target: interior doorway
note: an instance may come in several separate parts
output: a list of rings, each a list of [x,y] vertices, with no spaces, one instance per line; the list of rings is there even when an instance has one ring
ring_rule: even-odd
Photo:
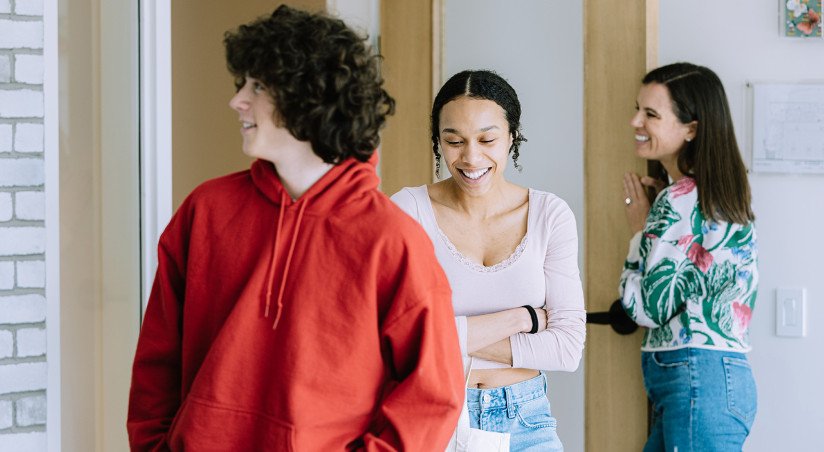
[[[423,3],[380,1],[380,48],[385,60],[387,87],[398,101],[398,111],[385,130],[381,156],[382,189],[390,194],[405,185],[418,185],[432,181],[432,163],[428,135],[428,116],[434,91],[459,66],[496,69],[514,83],[525,105],[526,136],[532,140],[524,148],[524,173],[511,175],[523,184],[555,192],[572,204],[578,221],[588,311],[606,310],[613,299],[625,247],[622,212],[610,203],[623,171],[643,165],[629,152],[622,152],[619,137],[626,133],[623,127],[640,76],[654,61],[653,17],[657,18],[657,0],[649,0],[633,7],[617,6],[605,0],[587,0],[580,4],[532,1],[513,4],[500,1],[428,0]],[[142,49],[155,49],[155,64],[142,64],[141,99],[147,107],[151,98],[157,107],[154,119],[141,116],[141,124],[154,128],[156,139],[141,134],[143,147],[142,287],[146,298],[154,273],[153,257],[159,235],[172,212],[196,185],[209,178],[247,168],[250,162],[240,151],[235,116],[226,104],[234,89],[223,60],[222,33],[272,9],[272,3],[257,0],[229,6],[186,0],[173,2],[155,1],[153,43],[141,37]],[[553,403],[569,450],[638,450],[646,431],[646,406],[641,389],[637,336],[617,337],[603,327],[589,328],[583,371],[555,378],[553,390],[566,398]],[[509,45],[504,56],[496,57],[485,44],[474,54],[451,47],[474,32],[489,37],[497,26],[502,35],[520,36],[520,31],[537,33]],[[486,7],[490,27],[471,24],[467,30],[458,33],[458,17]],[[295,5],[316,10],[341,7],[344,1],[306,0]],[[557,9],[550,13],[511,15],[512,11],[531,8]],[[146,85],[149,68],[154,71],[155,85]],[[147,155],[154,149],[160,151],[152,161]],[[159,103],[168,102],[166,118]],[[507,20],[494,12],[507,11]],[[155,186],[155,198],[146,195]],[[504,40],[491,43],[504,46]]]

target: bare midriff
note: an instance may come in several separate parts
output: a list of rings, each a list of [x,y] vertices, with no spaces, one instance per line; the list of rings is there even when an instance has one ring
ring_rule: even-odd
[[[467,388],[488,389],[512,385],[518,383],[531,379],[539,375],[537,370],[517,368],[502,368],[498,369],[472,369],[467,386]]]

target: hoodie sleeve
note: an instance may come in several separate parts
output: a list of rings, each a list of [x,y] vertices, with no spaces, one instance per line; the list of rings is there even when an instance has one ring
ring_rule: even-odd
[[[138,341],[132,374],[127,425],[130,447],[134,451],[169,451],[166,437],[180,405],[181,381],[181,326],[183,294],[185,290],[184,271],[185,253],[188,243],[188,222],[185,203],[172,220],[161,237],[158,249],[158,267]]]
[[[364,450],[369,451],[422,450],[444,450],[455,428],[464,399],[465,387],[462,362],[451,302],[451,292],[445,275],[436,260],[431,244],[421,230],[414,244],[397,253],[395,259],[387,257],[386,262],[399,262],[397,266],[384,265],[386,275],[392,275],[389,306],[380,332],[384,359],[392,384],[384,393],[373,429],[364,436]]]

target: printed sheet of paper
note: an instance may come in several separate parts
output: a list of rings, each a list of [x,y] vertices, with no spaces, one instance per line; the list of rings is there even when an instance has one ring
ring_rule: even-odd
[[[789,83],[785,84],[753,84],[753,158],[752,162],[753,170],[761,172],[800,173],[824,173],[824,83]]]

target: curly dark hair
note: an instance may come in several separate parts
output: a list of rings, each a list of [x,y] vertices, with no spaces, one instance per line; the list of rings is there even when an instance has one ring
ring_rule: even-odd
[[[509,151],[512,155],[515,168],[520,171],[522,167],[518,163],[520,143],[527,141],[521,131],[521,106],[514,88],[503,78],[495,72],[488,70],[466,70],[453,75],[440,89],[434,100],[431,115],[431,137],[436,163],[436,175],[440,173],[439,132],[440,112],[445,104],[462,96],[478,99],[491,100],[497,104],[504,110],[513,141]]]
[[[310,142],[314,151],[324,162],[337,164],[351,156],[360,161],[367,161],[380,143],[379,131],[385,124],[387,116],[394,113],[395,101],[382,87],[383,80],[380,74],[380,57],[372,52],[365,42],[366,37],[360,37],[340,20],[321,14],[312,14],[281,5],[268,17],[262,17],[225,34],[224,41],[228,69],[235,78],[236,89],[242,87],[247,76],[259,80],[272,96],[276,112],[275,120],[299,140]]]

